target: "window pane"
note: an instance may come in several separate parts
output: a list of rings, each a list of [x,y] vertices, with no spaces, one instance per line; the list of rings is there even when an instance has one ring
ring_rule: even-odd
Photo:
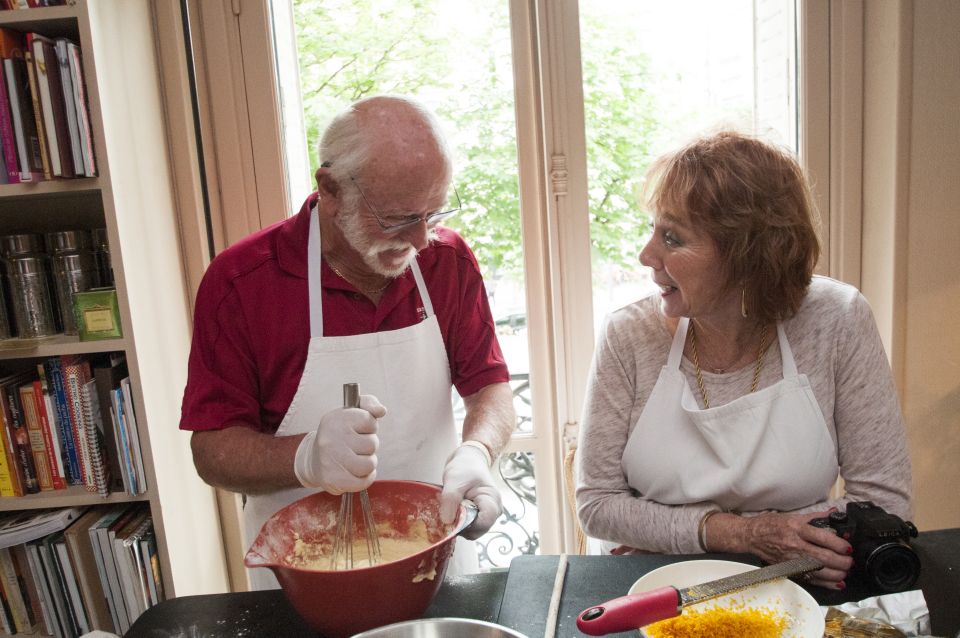
[[[454,156],[454,183],[462,204],[461,212],[441,222],[461,233],[473,249],[483,274],[499,337],[513,380],[520,418],[520,432],[533,433],[529,398],[525,292],[521,239],[509,5],[507,0],[292,0],[292,6],[306,142],[309,153],[309,184],[318,165],[317,142],[329,118],[360,98],[380,94],[413,95],[439,116]],[[536,510],[526,509],[533,514],[525,518],[532,538],[536,537]],[[536,550],[537,543],[514,543],[512,553]],[[498,525],[489,535],[510,538]],[[508,480],[503,487],[505,500],[512,496]],[[303,175],[291,175],[291,184],[304,179]],[[284,37],[282,28],[275,28],[276,40]],[[462,418],[462,403],[455,412]]]
[[[581,48],[584,87],[594,292],[595,326],[607,313],[639,298],[650,286],[648,272],[636,260],[649,232],[649,220],[641,200],[642,179],[650,160],[699,133],[725,125],[751,132],[796,150],[795,47],[794,0],[677,0],[673,2],[636,2],[613,0],[593,0],[580,4]]]

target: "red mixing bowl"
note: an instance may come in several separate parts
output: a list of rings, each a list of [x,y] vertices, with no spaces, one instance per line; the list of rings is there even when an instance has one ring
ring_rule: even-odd
[[[443,525],[439,513],[440,486],[416,481],[384,481],[375,481],[368,490],[374,518],[378,524],[389,523],[401,538],[408,532],[411,524],[421,520],[426,523],[429,547],[399,560],[350,570],[311,569],[291,566],[286,558],[293,554],[296,532],[305,543],[332,545],[341,497],[321,492],[300,499],[278,511],[266,522],[245,556],[244,562],[247,567],[264,567],[272,570],[291,604],[310,626],[328,638],[343,638],[365,630],[422,616],[439,589],[458,534],[472,523],[477,510],[462,505],[453,525]],[[353,509],[358,522],[361,509],[357,500]]]

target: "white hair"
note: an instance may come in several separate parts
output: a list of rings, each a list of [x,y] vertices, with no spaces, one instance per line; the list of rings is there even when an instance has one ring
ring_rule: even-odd
[[[388,100],[405,104],[417,112],[422,118],[443,156],[447,175],[452,175],[452,161],[450,152],[445,140],[440,123],[434,114],[416,100],[403,96],[375,96],[357,102],[333,118],[325,130],[318,147],[319,158],[322,166],[329,167],[331,176],[340,183],[361,172],[370,161],[375,141],[370,132],[358,124],[358,107],[371,100]]]

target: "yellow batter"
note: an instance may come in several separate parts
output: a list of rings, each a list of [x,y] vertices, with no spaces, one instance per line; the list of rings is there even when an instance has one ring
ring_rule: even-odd
[[[385,563],[401,559],[419,552],[432,545],[424,520],[415,520],[402,538],[390,524],[377,524],[377,534],[382,555],[377,563]],[[332,546],[330,542],[314,543],[304,541],[297,532],[294,532],[294,547],[292,553],[285,557],[285,562],[292,567],[310,569],[333,570],[348,570],[346,552],[342,552],[337,558],[336,564],[332,564]],[[353,541],[353,568],[369,567],[371,563],[365,537],[362,530],[355,530],[355,537]]]

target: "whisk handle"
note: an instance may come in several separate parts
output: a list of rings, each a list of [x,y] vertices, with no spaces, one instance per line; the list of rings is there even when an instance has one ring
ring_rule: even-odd
[[[358,408],[360,405],[360,395],[358,383],[343,383],[343,408]]]

